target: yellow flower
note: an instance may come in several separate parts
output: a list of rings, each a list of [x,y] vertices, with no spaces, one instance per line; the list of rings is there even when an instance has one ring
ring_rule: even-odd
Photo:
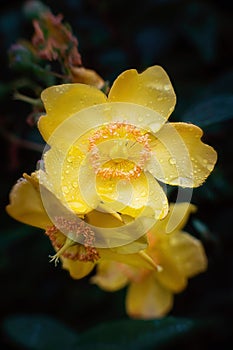
[[[94,267],[97,261],[112,259],[122,262],[126,262],[136,266],[143,266],[154,270],[155,266],[152,259],[144,253],[140,251],[148,245],[145,237],[140,238],[131,244],[110,249],[104,248],[95,248],[95,233],[92,228],[98,229],[99,226],[108,228],[115,227],[119,227],[119,233],[122,221],[110,214],[105,212],[98,212],[94,210],[86,214],[85,218],[70,216],[70,212],[65,208],[55,195],[46,188],[42,189],[39,183],[39,172],[35,172],[30,176],[26,174],[17,183],[13,188],[10,194],[10,204],[6,207],[7,213],[17,220],[23,223],[44,229],[46,234],[50,239],[56,253],[52,258],[56,262],[58,258],[62,258],[63,268],[67,269],[72,277],[78,279],[87,275]],[[49,198],[49,202],[56,214],[55,223],[51,221],[44,207],[41,196],[41,191],[46,192]]]
[[[206,270],[207,266],[207,259],[202,245],[200,241],[182,230],[185,225],[190,214],[195,211],[195,207],[187,203],[181,203],[170,206],[170,212],[164,220],[157,222],[148,234],[149,245],[146,252],[154,261],[158,269],[153,271],[145,268],[139,268],[113,261],[101,261],[98,265],[97,274],[90,280],[101,288],[108,291],[115,291],[128,285],[126,300],[126,308],[128,315],[134,318],[148,319],[162,317],[171,310],[173,303],[173,294],[180,292],[186,287],[188,278]],[[167,234],[167,226],[173,227],[171,233]]]
[[[169,210],[166,195],[157,180],[167,184],[193,188],[201,185],[213,169],[217,158],[215,150],[201,141],[202,131],[199,127],[184,123],[167,123],[168,118],[174,109],[176,97],[170,81],[164,70],[159,66],[153,66],[139,74],[133,69],[125,71],[115,80],[107,98],[103,92],[92,86],[81,84],[67,84],[50,87],[42,92],[42,98],[47,114],[39,118],[38,127],[43,137],[51,148],[44,153],[44,163],[46,178],[47,185],[73,212],[85,214],[94,209],[100,209],[112,213],[117,213],[135,218],[139,217],[150,217],[156,220],[164,218]]]
[[[201,142],[202,130],[192,124],[166,122],[175,105],[176,97],[169,79],[164,70],[158,66],[152,66],[139,75],[136,70],[125,71],[114,82],[108,96],[93,86],[82,84],[67,84],[50,87],[42,92],[42,98],[47,114],[39,118],[38,128],[48,145],[45,150],[41,169],[31,176],[25,175],[25,179],[14,186],[11,195],[11,202],[7,209],[9,214],[20,221],[45,229],[57,251],[55,258],[62,256],[64,267],[70,269],[72,276],[77,278],[88,273],[96,263],[105,257],[138,266],[143,264],[154,268],[154,261],[143,252],[147,243],[144,236],[157,220],[163,219],[168,214],[168,200],[158,181],[190,188],[201,185],[212,170],[216,161],[216,153],[213,148]],[[77,263],[83,267],[76,268]]]

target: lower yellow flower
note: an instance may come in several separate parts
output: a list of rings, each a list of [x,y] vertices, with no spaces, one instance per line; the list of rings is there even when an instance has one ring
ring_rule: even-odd
[[[131,243],[112,248],[112,244],[108,249],[108,242],[103,242],[103,248],[96,247],[96,239],[98,228],[114,229],[118,228],[120,235],[120,229],[123,224],[121,220],[115,215],[102,211],[92,210],[84,214],[70,216],[70,212],[67,209],[49,189],[45,187],[43,189],[47,194],[51,208],[55,211],[56,215],[52,218],[56,220],[52,222],[44,207],[41,196],[42,187],[39,183],[39,172],[31,173],[31,176],[24,174],[24,178],[20,179],[13,188],[10,194],[10,203],[6,209],[9,215],[23,223],[44,229],[46,234],[50,239],[56,253],[52,258],[56,262],[60,257],[64,268],[68,270],[73,278],[81,278],[87,275],[94,267],[97,261],[113,259],[117,261],[124,262],[134,265],[154,269],[155,265],[152,259],[148,256],[140,251],[147,246],[147,241],[144,235]]]
[[[188,278],[206,270],[207,266],[207,259],[202,245],[200,241],[189,234],[181,230],[186,223],[190,214],[195,211],[195,207],[187,203],[181,203],[177,204],[172,204],[168,215],[163,221],[157,222],[148,234],[149,246],[145,251],[153,260],[158,269],[152,270],[142,267],[131,266],[127,264],[114,261],[102,261],[99,263],[96,275],[90,280],[101,288],[108,291],[115,291],[128,285],[126,300],[126,310],[129,316],[134,318],[149,319],[161,317],[168,313],[171,309],[173,304],[173,294],[180,292],[186,288]],[[168,227],[171,233],[167,235]]]

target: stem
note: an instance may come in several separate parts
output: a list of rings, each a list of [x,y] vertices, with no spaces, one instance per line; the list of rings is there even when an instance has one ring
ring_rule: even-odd
[[[13,97],[14,97],[15,100],[18,100],[23,101],[32,105],[37,106],[42,106],[42,103],[40,99],[39,98],[37,99],[29,97],[18,92],[15,92]]]

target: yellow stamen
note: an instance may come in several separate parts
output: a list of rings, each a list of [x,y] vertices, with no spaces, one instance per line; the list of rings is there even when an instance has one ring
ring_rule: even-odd
[[[50,260],[50,262],[55,262],[55,266],[56,266],[58,262],[60,257],[67,249],[75,244],[76,243],[72,240],[68,238],[67,238],[64,245],[57,251],[55,255],[51,256],[48,257],[52,258]]]

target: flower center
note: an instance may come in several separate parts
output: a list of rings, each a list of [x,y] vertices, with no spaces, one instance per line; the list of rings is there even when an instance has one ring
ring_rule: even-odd
[[[95,171],[95,173],[105,179],[110,179],[114,178],[131,180],[130,179],[139,177],[147,161],[150,157],[149,135],[143,131],[132,125],[125,122],[112,122],[95,131],[89,139],[90,162]]]
[[[49,237],[53,246],[58,252],[51,258],[56,262],[60,256],[76,261],[77,260],[84,262],[88,262],[89,261],[93,262],[97,261],[100,257],[97,249],[93,246],[95,242],[95,234],[87,224],[82,220],[78,221],[70,220],[63,217],[56,217],[56,225],[54,225],[47,227],[45,234]],[[65,233],[69,232],[75,240],[66,237]],[[84,244],[77,243],[77,239],[78,241],[82,240]],[[64,232],[65,234],[61,233]]]

